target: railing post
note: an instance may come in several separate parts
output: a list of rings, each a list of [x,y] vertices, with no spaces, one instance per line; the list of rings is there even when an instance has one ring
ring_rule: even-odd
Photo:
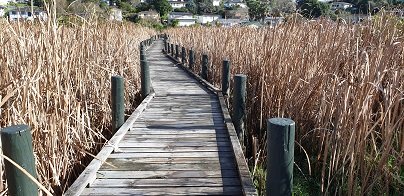
[[[8,157],[26,170],[31,175],[35,178],[37,177],[36,173],[35,164],[33,153],[31,130],[30,126],[24,125],[15,125],[1,129],[1,134],[2,148],[4,155]],[[32,181],[22,172],[13,165],[9,161],[5,161],[5,171],[8,187],[8,191],[9,195],[17,196],[32,195],[38,195],[38,190],[36,184]]]
[[[194,63],[194,55],[195,57],[194,52],[191,48],[189,51],[189,69],[193,69]]]
[[[145,98],[149,95],[150,91],[150,75],[149,66],[147,60],[143,60],[142,62],[141,60],[141,93],[143,98]]]
[[[181,56],[182,61],[182,65],[185,66],[186,56],[186,51],[185,47],[182,47],[181,54],[182,58]]]
[[[295,123],[293,120],[285,118],[272,118],[268,120],[267,133],[267,168],[266,191],[267,195],[285,195],[289,196],[292,195],[293,183],[294,150],[295,132]]]
[[[171,44],[171,56],[174,57],[174,44]]]
[[[168,52],[167,49],[167,40],[165,39],[163,40],[164,44],[164,52],[167,53]]]
[[[230,77],[230,62],[229,60],[225,60],[223,61],[222,74],[222,91],[223,95],[228,95],[229,93]]]
[[[202,56],[202,62],[201,77],[206,80],[207,80],[208,76],[208,55],[204,54]]]
[[[123,77],[119,76],[112,76],[111,79],[111,96],[112,116],[112,128],[113,132],[117,131],[121,126],[124,122],[124,108],[125,110],[124,101],[124,81]]]
[[[234,77],[234,81],[233,102],[233,113],[232,117],[233,121],[239,140],[243,147],[244,145],[245,147],[244,140],[244,123],[246,112],[246,84],[247,76],[243,74],[236,74]]]
[[[175,47],[175,57],[178,61],[179,55],[179,45],[176,44]]]

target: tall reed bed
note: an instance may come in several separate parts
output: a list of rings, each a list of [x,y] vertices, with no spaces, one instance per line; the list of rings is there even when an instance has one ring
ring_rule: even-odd
[[[118,24],[94,21],[90,22],[86,21],[79,25],[73,23],[68,26],[46,23],[14,23],[2,22],[0,32],[0,128],[13,124],[25,123],[32,127],[33,141],[37,170],[40,182],[55,194],[61,194],[67,187],[70,181],[77,177],[89,155],[97,153],[94,150],[105,142],[105,135],[111,135],[110,128],[111,124],[110,93],[110,77],[117,74],[125,77],[125,99],[127,112],[132,110],[139,99],[138,92],[140,83],[139,70],[139,42],[155,34],[153,30],[129,24]]]
[[[273,117],[289,117],[296,121],[298,126],[296,138],[296,154],[297,166],[306,174],[314,176],[319,182],[322,194],[329,195],[336,193],[352,195],[392,193],[400,194],[404,187],[404,34],[401,22],[391,17],[379,17],[364,24],[352,25],[324,20],[314,22],[291,20],[274,28],[239,28],[199,27],[170,29],[166,32],[170,37],[170,41],[195,50],[199,54],[203,53],[208,54],[212,63],[209,74],[209,81],[220,87],[222,59],[228,59],[232,62],[231,74],[243,73],[247,75],[247,118],[246,122],[247,138],[259,142],[248,142],[248,147],[252,153],[248,158],[252,166],[262,165],[265,160],[266,119]],[[200,72],[200,63],[193,71]]]

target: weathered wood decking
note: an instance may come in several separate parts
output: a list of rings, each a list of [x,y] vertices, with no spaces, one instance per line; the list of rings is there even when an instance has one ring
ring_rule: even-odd
[[[233,129],[229,122],[228,112],[219,96],[205,88],[185,72],[179,68],[161,52],[162,42],[158,41],[147,51],[155,97],[148,97],[150,102],[143,112],[145,105],[129,119],[132,123],[127,123],[118,131],[111,144],[113,150],[104,153],[105,158],[100,158],[92,164],[68,191],[66,195],[251,195],[255,193],[241,150]],[[106,159],[106,163],[102,162]]]

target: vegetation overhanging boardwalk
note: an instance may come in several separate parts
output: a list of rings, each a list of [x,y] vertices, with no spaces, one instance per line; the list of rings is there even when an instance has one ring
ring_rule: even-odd
[[[106,164],[99,160],[100,163],[90,165],[68,191],[66,195],[250,195],[255,193],[244,159],[240,157],[241,149],[235,140],[237,136],[229,131],[221,102],[216,94],[206,89],[162,53],[162,42],[158,41],[148,49],[147,54],[155,96],[150,102],[145,110],[137,116],[126,132],[120,134],[120,138],[109,152],[105,153]],[[97,174],[92,177],[92,172]],[[80,188],[83,184],[87,187]],[[227,108],[225,114],[228,115]]]

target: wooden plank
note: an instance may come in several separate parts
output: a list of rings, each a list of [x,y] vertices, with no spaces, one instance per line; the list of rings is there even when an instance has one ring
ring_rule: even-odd
[[[118,147],[119,148],[114,151],[119,153],[126,152],[141,152],[145,153],[147,152],[154,153],[179,152],[191,152],[195,153],[204,152],[232,152],[232,148],[230,146],[218,147],[208,147],[204,146],[192,147]]]
[[[178,132],[174,134],[175,133],[169,133],[161,134],[163,133],[157,134],[146,134],[139,132],[135,133],[125,135],[129,137],[135,137],[140,139],[147,138],[157,138],[161,139],[166,138],[180,138],[178,137],[185,138],[229,138],[228,134],[220,133],[222,134],[216,133],[206,134],[196,133],[190,134],[178,133]]]
[[[156,142],[142,142],[128,141],[124,141],[126,142],[122,142],[118,145],[121,147],[192,147],[211,146],[229,146],[232,144],[231,143],[227,141],[225,142],[183,142],[185,141],[179,142],[162,142],[164,141]]]
[[[240,182],[238,178],[181,178],[171,179],[167,178],[157,179],[98,179],[94,181],[91,186],[92,188],[101,187],[105,188],[106,187],[114,188],[125,187],[136,188],[136,187],[140,188],[155,187],[188,187],[203,186],[212,187],[235,186],[240,186]]]
[[[126,135],[122,141],[125,142],[125,141],[138,142],[217,142],[225,142],[230,141],[228,137],[225,138],[221,137],[217,138],[201,137],[180,137],[174,138],[170,137],[152,138],[140,138],[135,135]]]
[[[121,158],[128,162],[139,163],[185,163],[189,164],[198,163],[209,163],[230,162],[234,162],[234,157],[143,157],[139,158],[137,157],[135,158]],[[105,161],[109,164],[109,158]]]
[[[235,196],[242,195],[240,186],[236,186],[232,187],[228,186],[229,187],[170,187],[166,188],[162,187],[154,188],[89,188],[84,191],[82,195],[84,196],[87,195],[108,196],[112,195],[127,196],[132,195],[130,196],[137,195],[174,195],[228,195]]]
[[[96,172],[101,166],[107,158],[116,147],[126,133],[133,125],[136,120],[141,114],[143,110],[145,110],[147,105],[153,98],[155,94],[154,91],[147,96],[126,121],[118,130],[110,140],[109,140],[107,145],[103,147],[97,155],[69,188],[64,195],[71,196],[81,195],[80,194],[88,184],[95,180],[96,176]]]
[[[134,128],[127,132],[127,135],[174,135],[179,134],[188,135],[192,135],[197,134],[195,135],[204,134],[213,134],[224,135],[228,137],[229,137],[228,134],[227,130],[213,130],[215,129],[209,130],[174,130],[154,129],[150,129]]]
[[[134,163],[129,161],[125,161],[125,159],[109,159],[107,162],[111,164],[104,164],[99,170],[118,171],[146,171],[169,170],[195,170],[199,171],[204,170],[235,170],[236,168],[233,162],[227,163],[194,163],[190,164],[186,163],[176,163],[172,164],[168,163]]]
[[[238,173],[234,170],[215,170],[199,171],[201,170],[195,171],[174,170],[158,171],[105,171],[101,170],[97,172],[97,178],[100,179],[145,179],[149,178],[158,179],[186,178],[199,178],[203,177],[210,178],[223,178],[221,177],[231,178],[238,177]]]
[[[233,154],[216,152],[201,152],[195,153],[191,152],[176,152],[174,153],[115,153],[110,155],[109,157],[112,158],[132,158],[151,157],[219,157],[219,155],[222,157],[231,157],[235,156]]]

